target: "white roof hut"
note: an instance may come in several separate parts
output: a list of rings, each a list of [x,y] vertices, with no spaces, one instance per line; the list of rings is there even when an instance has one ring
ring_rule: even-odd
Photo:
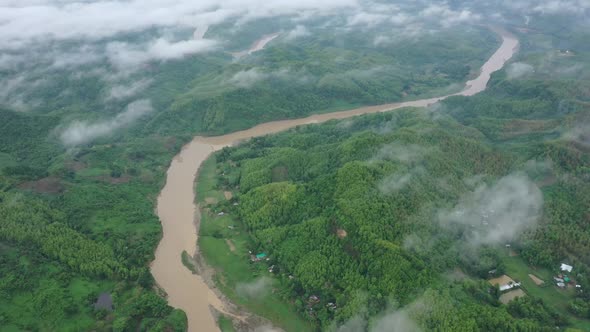
[[[562,263],[560,267],[561,271],[566,272],[564,271],[571,272],[573,268],[573,266]]]

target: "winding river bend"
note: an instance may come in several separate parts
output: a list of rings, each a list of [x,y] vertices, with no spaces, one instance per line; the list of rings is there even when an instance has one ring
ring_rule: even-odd
[[[187,314],[189,331],[219,331],[210,309],[210,305],[221,312],[226,311],[222,300],[207,285],[201,276],[192,274],[181,262],[181,254],[184,250],[191,254],[196,252],[199,219],[195,201],[194,183],[198,169],[211,153],[225,147],[250,138],[279,132],[301,125],[324,122],[333,119],[342,119],[364,114],[391,111],[406,106],[425,107],[452,95],[406,102],[364,107],[346,111],[314,115],[305,118],[268,122],[246,130],[215,137],[194,137],[173,160],[167,172],[167,181],[159,196],[157,204],[157,212],[163,226],[163,235],[155,254],[155,259],[151,266],[151,271],[157,283],[168,294],[168,301],[171,306],[184,310]],[[493,28],[494,31],[502,37],[502,44],[483,66],[478,77],[467,82],[464,90],[453,95],[471,96],[485,90],[491,74],[502,68],[517,50],[519,43],[517,38],[503,29]]]

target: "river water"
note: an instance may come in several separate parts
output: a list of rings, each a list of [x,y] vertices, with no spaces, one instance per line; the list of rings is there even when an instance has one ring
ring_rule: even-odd
[[[156,250],[155,259],[151,266],[151,271],[157,283],[168,295],[168,301],[171,306],[184,310],[188,317],[189,331],[219,331],[210,309],[210,305],[220,311],[225,312],[223,301],[207,285],[201,276],[192,274],[181,262],[181,254],[184,250],[191,254],[196,252],[199,218],[195,200],[194,184],[199,167],[212,152],[250,138],[280,132],[299,125],[324,122],[333,119],[342,119],[364,114],[389,111],[408,106],[422,107],[430,105],[450,96],[443,96],[434,98],[398,103],[364,107],[346,111],[314,115],[305,118],[268,122],[246,130],[215,137],[196,137],[182,149],[180,153],[174,158],[168,170],[166,183],[158,198],[157,205],[157,213],[163,226],[163,236]],[[519,43],[515,37],[506,31],[498,28],[492,29],[502,37],[502,44],[483,66],[478,77],[467,82],[464,90],[453,95],[470,96],[485,90],[491,74],[495,71],[501,69],[517,50]],[[262,47],[272,39],[268,35],[262,43],[257,43],[256,48]]]

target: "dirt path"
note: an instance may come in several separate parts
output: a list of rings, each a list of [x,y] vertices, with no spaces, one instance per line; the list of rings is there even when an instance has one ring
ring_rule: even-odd
[[[236,248],[233,242],[229,239],[225,239],[226,242],[231,252],[235,252],[236,250]]]
[[[540,286],[540,285],[544,284],[544,281],[536,276],[532,274],[528,274],[528,275],[536,285]]]
[[[180,258],[183,251],[199,254],[196,246],[200,219],[195,204],[195,195],[193,186],[198,169],[210,154],[226,146],[230,146],[250,138],[280,132],[299,125],[324,122],[333,119],[342,119],[364,114],[390,111],[407,106],[422,107],[430,105],[448,97],[442,97],[358,108],[353,110],[314,115],[299,119],[276,121],[261,124],[249,129],[217,137],[196,137],[182,149],[172,162],[168,170],[166,183],[160,194],[157,204],[157,212],[163,226],[163,235],[155,254],[155,259],[151,266],[151,271],[157,283],[168,294],[168,301],[171,306],[184,310],[188,317],[189,331],[220,331],[209,307],[225,313],[233,307],[230,303],[225,303],[216,291],[210,288],[201,275],[194,275],[183,266]],[[504,30],[494,29],[503,39],[501,46],[482,67],[480,75],[473,80],[467,82],[465,90],[454,95],[471,96],[485,89],[491,73],[502,68],[505,62],[517,51],[518,41],[514,36]],[[258,43],[258,47],[262,47],[276,37],[271,38],[267,36],[264,43]]]

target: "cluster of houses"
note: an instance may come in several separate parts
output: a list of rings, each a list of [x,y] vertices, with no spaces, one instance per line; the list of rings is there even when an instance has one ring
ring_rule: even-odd
[[[321,302],[321,300],[319,296],[315,295],[311,295],[308,299],[307,304],[307,310],[308,314],[315,317],[316,313],[313,307]],[[337,309],[337,305],[333,302],[328,302],[325,307],[329,310],[333,311]]]
[[[502,292],[510,290],[521,286],[521,283],[519,282],[509,281],[507,284],[499,285],[499,290]]]
[[[319,295],[310,295],[307,300],[307,310],[308,314],[315,317],[316,313],[313,307],[321,302]],[[249,249],[250,258],[251,262],[270,261],[270,259],[267,254],[263,252],[255,254]],[[328,310],[333,311],[337,309],[337,305],[333,302],[328,302],[325,306]],[[277,269],[276,265],[273,264],[268,267],[268,273],[274,273]],[[291,275],[288,275],[289,280],[295,279],[295,276]]]
[[[499,277],[487,281],[493,286],[497,286],[501,294],[499,300],[501,303],[506,304],[513,300],[517,298],[526,296],[526,294],[521,288],[521,282],[515,281],[507,275],[503,275]]]
[[[271,259],[269,258],[268,258],[266,253],[259,253],[255,255],[251,252],[253,251],[249,251],[250,255],[250,258],[252,262],[257,262],[265,260],[268,261]]]
[[[565,288],[569,285],[574,285],[577,290],[581,291],[582,286],[578,284],[573,280],[571,278],[568,274],[572,273],[573,267],[573,266],[566,264],[562,263],[560,266],[560,271],[562,272],[553,277],[553,279],[556,285],[560,288]]]

